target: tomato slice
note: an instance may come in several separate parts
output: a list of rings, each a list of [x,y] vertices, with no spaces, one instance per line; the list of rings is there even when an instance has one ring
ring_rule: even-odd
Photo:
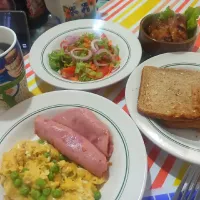
[[[79,80],[77,76],[73,76],[75,77],[69,77],[69,80],[76,81],[78,81]]]
[[[98,70],[96,69],[98,68],[94,65],[96,64],[90,64],[90,68],[94,71]]]
[[[116,56],[116,60],[119,61],[122,59],[118,56]]]
[[[67,72],[71,73],[75,73],[75,71],[76,67],[74,66],[69,66],[71,67],[67,67],[62,69],[63,71],[69,73]]]
[[[110,70],[109,66],[102,66],[104,67],[99,67],[98,72],[102,72],[104,77],[105,76],[108,74],[109,74]]]
[[[75,75],[75,71],[76,67],[74,66],[70,66],[72,67],[69,67],[61,69],[61,74],[63,78],[67,78],[72,77]]]
[[[114,67],[113,66],[109,66],[109,75],[114,69]]]

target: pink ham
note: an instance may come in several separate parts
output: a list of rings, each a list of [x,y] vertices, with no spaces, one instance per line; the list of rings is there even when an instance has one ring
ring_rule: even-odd
[[[78,164],[82,166],[90,172],[99,177],[102,177],[107,170],[108,168],[108,164],[105,155],[104,155],[91,143],[88,140],[71,129],[67,127],[57,123],[51,120],[46,119],[40,116],[38,116],[35,121],[35,132],[40,138],[45,140],[51,144],[60,152],[71,160]]]
[[[113,145],[111,135],[109,130],[108,127],[97,118],[94,113],[89,110],[85,108],[73,108],[66,110],[66,111],[55,116],[52,120],[68,127],[72,129],[89,140],[92,143],[107,157],[111,157],[113,150]]]

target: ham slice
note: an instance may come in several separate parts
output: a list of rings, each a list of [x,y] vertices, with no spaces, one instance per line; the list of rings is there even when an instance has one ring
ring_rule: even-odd
[[[35,120],[35,132],[40,138],[45,140],[51,144],[60,152],[71,160],[80,165],[93,174],[99,177],[102,177],[107,170],[108,168],[108,164],[105,155],[100,152],[96,147],[85,138],[77,133],[71,129],[67,127],[57,123],[51,120],[38,116]]]
[[[110,132],[107,126],[98,119],[93,112],[85,108],[74,108],[66,110],[66,111],[55,116],[52,120],[68,127],[72,129],[78,133],[86,138],[100,150],[105,156],[109,158],[112,154],[113,150],[113,146],[112,139]]]

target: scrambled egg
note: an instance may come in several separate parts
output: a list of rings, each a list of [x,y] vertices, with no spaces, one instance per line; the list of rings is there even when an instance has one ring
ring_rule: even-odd
[[[5,190],[5,199],[8,200],[34,200],[32,199],[51,200],[57,199],[64,200],[95,200],[94,194],[97,190],[97,187],[105,182],[105,178],[99,178],[93,175],[86,170],[82,168],[74,163],[67,160],[52,146],[46,142],[42,143],[37,141],[22,141],[14,146],[9,152],[4,153],[1,166],[0,173],[0,179],[1,183]],[[44,192],[45,188],[52,192],[45,194]]]

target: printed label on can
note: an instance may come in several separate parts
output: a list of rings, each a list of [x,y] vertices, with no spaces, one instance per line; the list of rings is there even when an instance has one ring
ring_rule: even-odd
[[[18,45],[18,43],[8,54],[1,58],[0,59],[0,114],[9,108],[12,107],[18,103],[30,97],[30,93],[27,86],[26,76],[24,67],[24,63],[21,51]]]

